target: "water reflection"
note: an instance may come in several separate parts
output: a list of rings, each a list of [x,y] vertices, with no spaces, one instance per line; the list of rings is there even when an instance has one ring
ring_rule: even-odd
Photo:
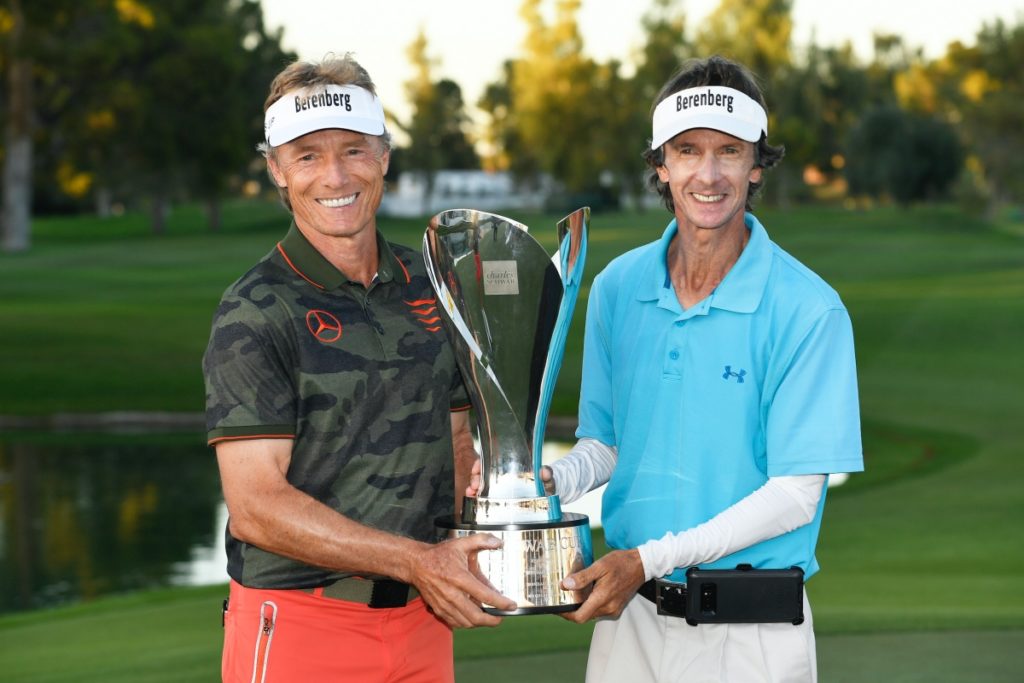
[[[194,546],[188,559],[175,563],[171,581],[175,585],[198,586],[226,583],[230,580],[227,571],[227,557],[224,539],[224,533],[228,520],[228,513],[226,505],[221,497],[214,516],[212,543]]]
[[[43,607],[77,599],[181,582],[189,572],[196,549],[220,547],[223,526],[217,527],[221,496],[215,459],[199,437],[67,437],[0,441],[0,587],[0,612]]]
[[[0,440],[0,613],[41,607],[143,588],[173,585],[206,585],[227,582],[223,535],[228,516],[220,491],[215,457],[198,436],[103,436],[53,435],[32,438]],[[600,523],[600,491],[596,491],[565,509],[590,514],[592,527]],[[545,444],[545,461],[561,458],[567,448],[562,444]]]
[[[89,437],[64,435],[18,440],[0,440],[0,612],[37,608],[106,594],[167,585],[205,585],[227,582],[223,535],[227,520],[214,455],[198,436],[142,437]],[[590,515],[591,527],[599,527],[602,487],[563,509]],[[548,463],[565,455],[568,445],[551,442],[544,445],[544,460]],[[842,483],[837,477],[829,485]]]

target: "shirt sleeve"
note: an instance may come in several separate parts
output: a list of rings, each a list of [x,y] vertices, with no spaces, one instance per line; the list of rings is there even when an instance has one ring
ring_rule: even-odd
[[[453,412],[460,412],[468,410],[472,407],[468,391],[463,380],[461,373],[456,365],[456,367],[453,377],[450,396],[450,410]]]
[[[585,328],[580,401],[578,418],[579,424],[576,434],[577,438],[592,438],[610,446],[616,446],[613,418],[611,360],[611,351],[607,334],[608,310],[603,285],[605,279],[599,274],[594,281],[588,299]]]
[[[293,438],[295,434],[296,414],[296,399],[292,368],[282,361],[283,335],[270,324],[257,306],[247,300],[226,296],[215,314],[210,337],[203,361],[206,396],[206,412],[208,443],[213,444],[221,440],[251,438]]]
[[[852,326],[845,308],[832,308],[825,311],[796,343],[771,400],[766,429],[769,476],[855,472],[863,470],[859,407]]]
[[[649,541],[638,547],[647,580],[667,575],[677,569],[712,562],[762,541],[777,537],[811,522],[815,517],[826,481],[825,475],[801,475],[793,477],[772,477],[766,484],[706,522],[679,533],[667,532],[662,538]]]
[[[591,438],[584,438],[579,440],[567,454],[551,464],[556,492],[564,506],[574,502],[590,491],[608,482],[617,462],[617,449]]]

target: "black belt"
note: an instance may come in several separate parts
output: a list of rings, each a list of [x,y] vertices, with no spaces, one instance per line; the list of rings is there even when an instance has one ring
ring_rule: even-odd
[[[659,614],[686,618],[686,584],[675,583],[652,579],[643,584],[638,590],[638,594],[654,604],[658,609]],[[659,603],[659,592],[661,599]]]
[[[646,582],[638,589],[637,593],[655,605],[657,604],[657,592],[655,580],[651,579]]]
[[[345,577],[325,586],[301,589],[305,592],[315,594],[322,590],[320,594],[324,597],[343,600],[365,604],[372,608],[387,608],[402,607],[420,595],[414,586],[390,579],[379,579],[373,580],[356,577]]]

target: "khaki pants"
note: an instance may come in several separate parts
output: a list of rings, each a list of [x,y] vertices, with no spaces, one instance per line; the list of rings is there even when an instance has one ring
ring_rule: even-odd
[[[586,679],[587,683],[617,683],[623,681],[634,683],[817,683],[816,651],[811,611],[805,594],[804,601],[805,622],[796,626],[789,624],[706,624],[691,626],[682,618],[658,615],[655,605],[641,596],[634,597],[618,619],[604,619],[596,624],[590,648]]]

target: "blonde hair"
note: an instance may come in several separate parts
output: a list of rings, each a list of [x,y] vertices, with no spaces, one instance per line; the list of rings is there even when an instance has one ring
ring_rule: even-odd
[[[347,53],[340,57],[332,53],[327,55],[319,62],[296,61],[290,64],[273,79],[264,107],[264,111],[289,91],[333,84],[358,86],[376,95],[375,87],[367,71]]]

